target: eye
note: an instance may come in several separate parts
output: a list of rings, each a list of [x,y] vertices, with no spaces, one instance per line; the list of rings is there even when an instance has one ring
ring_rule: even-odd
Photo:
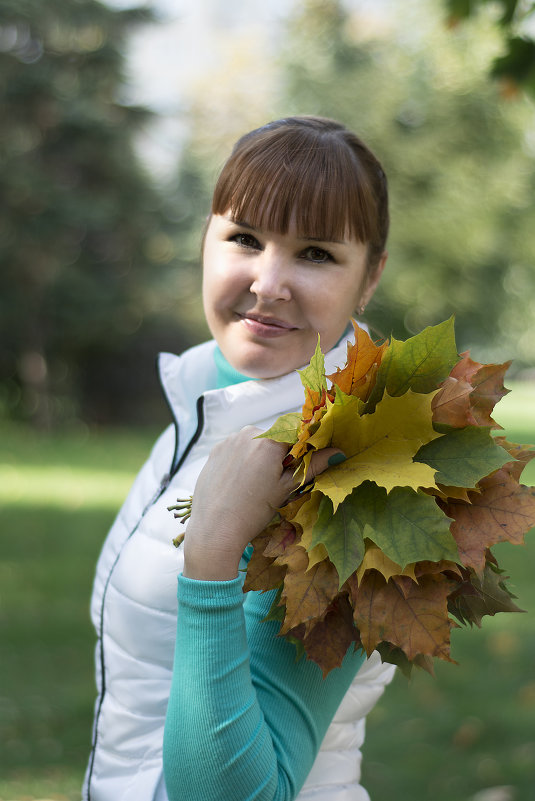
[[[332,255],[327,251],[325,249],[313,246],[310,246],[304,250],[302,254],[302,258],[319,264],[324,263],[328,261],[334,261]]]
[[[258,241],[252,234],[246,233],[237,233],[230,237],[229,241],[235,242],[238,246],[243,248],[259,250],[260,249],[260,245]]]

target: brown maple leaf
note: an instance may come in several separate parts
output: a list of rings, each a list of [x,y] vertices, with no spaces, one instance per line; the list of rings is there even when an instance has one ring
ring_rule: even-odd
[[[471,425],[494,428],[502,428],[492,419],[491,414],[497,402],[509,392],[503,385],[504,376],[511,363],[481,365],[471,360],[466,352],[443,383],[440,390],[432,401],[433,419],[434,423],[460,428]]]
[[[313,619],[318,621],[322,619],[331,603],[338,593],[339,580],[337,570],[328,559],[322,560],[310,568],[306,550],[298,544],[292,544],[275,561],[276,565],[287,567],[281,598],[286,607],[286,614],[279,633],[285,634],[299,625]]]
[[[287,548],[294,544],[297,540],[297,534],[296,527],[291,523],[285,519],[281,519],[279,523],[271,529],[271,535],[268,539],[263,552],[264,556],[269,557],[273,559],[282,555],[286,552]]]
[[[448,517],[453,518],[451,529],[452,534],[457,543],[461,564],[472,568],[481,577],[485,566],[487,548],[499,542],[508,541],[514,544],[522,544],[526,533],[535,525],[535,488],[519,485],[507,468],[507,465],[479,482],[480,493],[470,492],[470,504],[454,499],[447,503],[437,501]]]
[[[410,661],[420,654],[450,661],[450,631],[455,624],[448,618],[447,599],[453,584],[441,574],[422,576],[418,584],[413,583],[409,594],[405,596],[393,581],[387,581],[376,571],[370,571],[359,584],[356,594],[351,593],[355,621],[359,630],[362,643],[369,656],[381,641],[386,641],[402,649]]]
[[[244,592],[252,590],[259,590],[263,591],[277,588],[283,581],[287,568],[283,565],[276,565],[273,557],[264,555],[264,551],[271,541],[272,537],[276,536],[279,529],[279,523],[274,523],[269,526],[252,540],[253,551],[247,567],[247,571],[243,587]]]
[[[473,388],[469,382],[463,379],[458,379],[449,375],[443,383],[441,388],[434,398],[432,403],[433,417],[434,422],[439,424],[448,425],[457,428],[461,428],[466,426],[476,424],[470,413],[470,394]]]
[[[359,642],[359,633],[354,624],[351,606],[348,599],[347,593],[340,593],[331,604],[324,618],[311,627],[305,636],[298,637],[302,642],[308,658],[317,663],[321,669],[324,677],[334,668],[340,666],[352,642]]]
[[[464,380],[470,383],[473,376],[483,365],[478,362],[476,362],[470,358],[469,351],[466,351],[460,354],[460,359],[450,372],[450,376],[454,378]]]
[[[491,426],[495,428],[502,428],[490,417],[494,407],[510,390],[506,389],[503,383],[505,374],[511,364],[511,360],[501,364],[493,364],[483,365],[472,377],[470,382],[474,388],[470,396],[470,402],[471,412],[478,426]]]

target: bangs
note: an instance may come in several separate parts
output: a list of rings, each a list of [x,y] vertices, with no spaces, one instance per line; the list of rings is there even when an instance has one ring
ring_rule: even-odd
[[[365,244],[374,241],[378,235],[378,212],[376,195],[366,169],[346,142],[324,131],[286,126],[243,137],[237,144],[221,173],[214,192],[212,214],[223,214],[230,211],[235,220],[246,222],[254,227],[286,235],[291,224],[295,225],[299,236],[330,241],[345,239],[348,235]]]

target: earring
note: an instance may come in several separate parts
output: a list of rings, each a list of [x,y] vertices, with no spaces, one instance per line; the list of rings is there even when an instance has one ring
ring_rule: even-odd
[[[366,306],[365,304],[361,304],[357,309],[357,314],[360,316],[364,313]]]

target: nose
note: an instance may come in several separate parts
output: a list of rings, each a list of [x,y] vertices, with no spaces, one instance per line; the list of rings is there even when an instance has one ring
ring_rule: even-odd
[[[291,296],[289,264],[287,258],[276,248],[271,248],[267,246],[254,260],[253,273],[250,291],[260,299],[271,302],[282,300],[290,300]]]

